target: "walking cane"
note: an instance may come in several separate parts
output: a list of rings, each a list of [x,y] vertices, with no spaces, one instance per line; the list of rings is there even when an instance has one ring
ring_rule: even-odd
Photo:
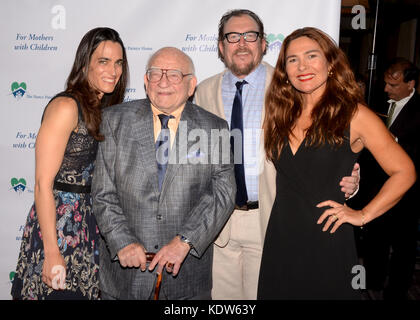
[[[159,295],[162,278],[162,273],[156,273],[157,278],[156,281],[156,285],[155,287],[153,300],[159,300]],[[156,254],[156,253],[151,252],[147,252],[146,255],[146,260],[149,264],[152,261]]]

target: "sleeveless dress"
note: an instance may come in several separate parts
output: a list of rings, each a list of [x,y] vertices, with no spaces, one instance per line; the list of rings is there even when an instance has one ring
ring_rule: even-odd
[[[30,210],[23,233],[22,241],[15,276],[13,282],[11,293],[14,299],[42,300],[47,299],[98,299],[99,292],[98,273],[99,254],[97,247],[99,233],[92,209],[92,201],[90,190],[94,165],[98,144],[96,140],[89,134],[84,122],[80,104],[76,100],[78,107],[78,132],[72,132],[66,147],[62,164],[55,178],[53,191],[56,207],[56,224],[58,244],[62,255],[66,263],[66,290],[53,290],[42,282],[42,271],[44,259],[43,244],[36,209],[34,204]],[[72,97],[64,92],[54,97],[50,102],[58,96]]]
[[[360,291],[352,288],[352,279],[357,275],[352,273],[352,268],[358,264],[353,226],[349,224],[342,224],[335,233],[330,234],[330,229],[325,232],[321,231],[326,221],[318,225],[317,220],[328,207],[317,208],[316,204],[326,200],[333,200],[339,203],[345,203],[344,193],[340,191],[339,183],[342,177],[350,175],[358,154],[352,152],[347,138],[341,146],[325,144],[319,147],[305,146],[306,138],[293,156],[293,154],[287,140],[279,157],[274,163],[277,171],[276,186],[276,195],[266,233],[261,264],[258,293],[258,299],[361,299]]]

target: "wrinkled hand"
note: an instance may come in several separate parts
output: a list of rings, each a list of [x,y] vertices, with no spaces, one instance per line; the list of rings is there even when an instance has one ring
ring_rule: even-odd
[[[133,267],[138,268],[140,267],[142,271],[146,271],[146,255],[144,247],[138,243],[131,243],[119,251],[117,255],[118,255],[119,262],[122,267],[127,267],[131,268]]]
[[[60,252],[58,250],[53,253],[45,254],[42,273],[42,281],[49,287],[55,289],[53,290],[65,289],[65,278],[66,263]],[[64,280],[61,280],[64,276]],[[64,269],[64,274],[62,270]],[[61,278],[60,280],[57,278]]]
[[[343,177],[339,184],[342,188],[341,187],[341,191],[345,193],[345,198],[348,199],[358,188],[360,180],[360,165],[356,162],[353,168],[351,176],[347,177]]]
[[[325,210],[318,220],[317,224],[323,223],[325,219],[327,219],[322,231],[327,231],[331,225],[333,225],[332,230],[331,228],[330,233],[334,233],[343,223],[349,223],[356,226],[361,226],[363,222],[363,216],[361,210],[354,210],[345,205],[336,202],[331,200],[328,200],[317,204],[317,207],[321,208],[329,205],[330,209]]]
[[[157,273],[160,274],[165,266],[168,273],[172,273],[173,277],[177,275],[182,264],[185,258],[190,251],[190,247],[187,243],[182,242],[178,236],[176,236],[166,245],[162,249],[158,251],[149,266],[149,270],[152,271],[158,264]]]

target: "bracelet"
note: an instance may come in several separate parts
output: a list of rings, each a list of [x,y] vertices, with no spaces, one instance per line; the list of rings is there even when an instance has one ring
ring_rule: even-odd
[[[364,222],[365,215],[363,211],[361,210],[362,219],[362,223],[360,227],[360,229],[364,229],[363,228],[365,224],[365,220]]]

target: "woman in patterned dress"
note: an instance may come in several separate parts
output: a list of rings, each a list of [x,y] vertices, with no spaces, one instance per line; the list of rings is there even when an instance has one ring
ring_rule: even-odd
[[[66,90],[53,98],[45,108],[40,129],[37,138],[35,152],[35,201],[28,216],[24,232],[11,294],[14,299],[99,299],[97,241],[99,234],[92,210],[90,187],[98,143],[104,139],[99,130],[101,119],[101,109],[122,102],[128,79],[128,68],[125,48],[116,30],[101,27],[90,30],[82,39],[78,47],[74,63],[67,81]]]

